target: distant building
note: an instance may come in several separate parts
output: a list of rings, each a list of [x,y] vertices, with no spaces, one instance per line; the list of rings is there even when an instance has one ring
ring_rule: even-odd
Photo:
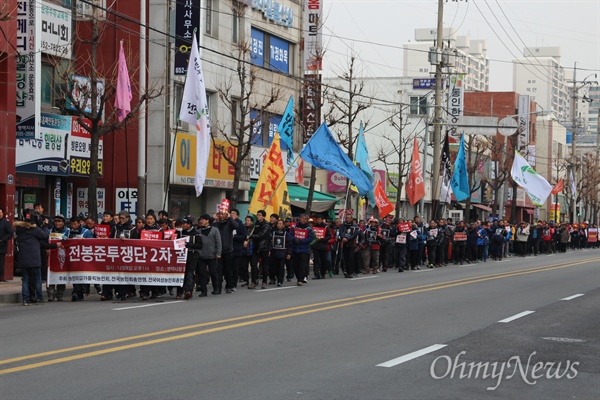
[[[444,47],[456,48],[456,57],[455,66],[448,72],[465,73],[465,91],[489,91],[489,61],[487,57],[487,40],[473,39],[468,36],[458,36],[454,28],[444,28]],[[408,42],[403,44],[403,68],[405,77],[432,77],[436,67],[430,65],[428,57],[430,47],[435,46],[436,29],[415,29],[415,42]]]

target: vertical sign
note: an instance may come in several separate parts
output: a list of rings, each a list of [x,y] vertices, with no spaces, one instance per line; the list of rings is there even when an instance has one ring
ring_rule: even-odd
[[[174,75],[186,75],[187,72],[188,60],[192,43],[194,28],[199,28],[200,12],[200,0],[182,0],[176,2],[175,9],[176,17],[175,32],[176,36],[175,41]]]
[[[40,40],[40,50],[47,54],[64,58],[71,58],[72,50],[71,12],[69,9],[42,1],[40,11],[41,9],[40,27],[41,31]]]
[[[117,188],[116,193],[115,212],[128,211],[131,215],[131,219],[134,220],[138,214],[137,205],[137,188]]]
[[[311,74],[304,74],[304,93],[303,116],[303,124],[305,131],[304,137],[303,139],[306,144],[318,128],[320,124],[321,86],[320,88],[321,79],[321,75]]]
[[[449,134],[456,135],[456,125],[459,118],[463,115],[464,103],[464,87],[463,82],[464,78],[464,74],[454,74],[450,76],[450,80],[448,102],[448,109],[450,121],[448,123]]]
[[[27,139],[41,139],[38,135],[39,130],[36,129],[36,120],[39,124],[40,96],[36,94],[36,88],[39,89],[40,79],[35,75],[40,73],[41,57],[40,53],[36,51],[36,0],[21,0],[17,2],[17,35],[16,48],[18,52],[16,78],[16,86],[17,90],[16,97],[16,115],[17,124],[16,129],[17,137]]]
[[[529,144],[529,127],[530,105],[530,95],[519,95],[518,106],[518,148],[522,149]]]
[[[88,188],[79,188],[77,191],[77,206],[76,204],[77,216],[88,217],[89,213],[88,204]],[[106,207],[105,198],[105,188],[97,188],[97,211],[100,217],[104,212]]]
[[[304,0],[304,7],[304,71],[320,71],[322,68],[322,39],[321,24],[322,16],[323,0]]]

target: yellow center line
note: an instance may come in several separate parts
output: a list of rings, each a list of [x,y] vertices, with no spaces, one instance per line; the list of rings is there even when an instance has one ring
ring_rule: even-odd
[[[549,266],[520,270],[450,281],[391,291],[377,293],[336,300],[262,313],[249,316],[233,318],[172,329],[92,344],[47,352],[9,359],[1,360],[2,364],[11,363],[27,359],[36,358],[71,351],[132,340],[138,338],[143,338],[190,329],[256,317],[297,310],[305,308],[326,305],[328,305],[324,307],[238,323],[162,338],[79,354],[1,370],[0,375],[76,360],[171,341],[188,338],[210,333],[233,329],[289,318],[355,305],[378,301],[419,293],[466,285],[481,282],[565,268],[587,263],[596,258],[590,258],[567,264],[556,264]],[[344,301],[348,302],[341,304],[332,304]]]

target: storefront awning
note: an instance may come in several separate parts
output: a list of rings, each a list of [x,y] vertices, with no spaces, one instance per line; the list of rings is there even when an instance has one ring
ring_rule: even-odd
[[[525,211],[529,214],[533,215],[535,212],[535,210],[533,209],[526,208]]]
[[[338,200],[337,198],[315,190],[313,196],[313,200],[311,209],[315,212],[323,212],[333,208]],[[302,209],[306,209],[306,205],[309,189],[300,186],[288,184],[288,191],[291,204]],[[252,196],[257,182],[251,182],[249,197],[253,197]]]
[[[478,204],[472,204],[472,206],[488,212],[492,212],[492,208],[489,207],[484,205]]]

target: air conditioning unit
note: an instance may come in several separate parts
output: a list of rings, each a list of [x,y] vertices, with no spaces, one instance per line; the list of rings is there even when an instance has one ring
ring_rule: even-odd
[[[100,20],[106,20],[106,0],[88,0],[84,2],[77,0],[76,5],[76,19],[79,21],[85,21],[89,20],[94,16]],[[93,14],[95,10],[96,14]]]

